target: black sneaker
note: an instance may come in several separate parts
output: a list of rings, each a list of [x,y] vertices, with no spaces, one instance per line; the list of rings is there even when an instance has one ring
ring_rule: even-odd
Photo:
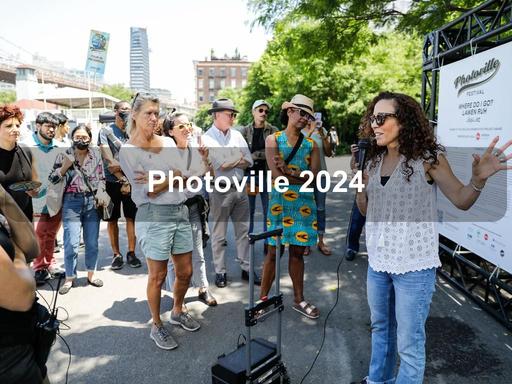
[[[351,261],[355,259],[357,252],[353,250],[349,249],[346,251],[345,258],[347,261]]]
[[[111,269],[114,270],[118,270],[122,268],[124,263],[123,260],[122,255],[118,254],[117,254],[115,255],[114,256],[111,265]]]
[[[221,274],[217,273],[216,276],[215,283],[217,287],[222,288],[226,287],[227,283],[227,278],[225,273]]]
[[[133,268],[137,268],[141,267],[142,263],[141,262],[136,256],[134,252],[130,251],[131,252],[128,252],[126,256],[128,265]]]
[[[51,279],[51,276],[48,270],[47,269],[43,269],[35,272],[34,276],[36,283],[37,287],[38,286],[44,285],[47,281]]]

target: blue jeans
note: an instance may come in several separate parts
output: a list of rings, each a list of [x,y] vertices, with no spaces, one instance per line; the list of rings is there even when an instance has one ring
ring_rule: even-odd
[[[351,213],[348,230],[347,237],[347,244],[346,249],[354,251],[359,253],[360,243],[360,238],[363,228],[365,224],[366,217],[361,214],[359,210],[355,201],[354,201]]]
[[[315,183],[314,191],[314,195],[316,203],[317,209],[317,231],[318,235],[324,235],[326,227],[326,215],[325,208],[327,192],[321,192],[317,189]],[[326,180],[323,176],[320,180],[321,180],[321,186],[323,190],[326,186]]]
[[[372,341],[372,350],[368,377],[367,382],[371,384],[422,384],[425,366],[425,323],[429,313],[430,304],[435,287],[435,268],[401,274],[392,274],[384,272],[377,272],[368,266],[367,281],[367,291],[368,301],[371,313]],[[394,375],[397,359],[397,351],[400,357],[400,363],[398,375]]]
[[[269,199],[269,193],[262,188],[261,187],[259,193],[261,201],[263,213],[263,231],[266,232],[267,230],[267,215]],[[256,202],[257,195],[248,195],[250,212],[249,232],[247,233],[252,233],[254,229],[254,217]],[[250,181],[250,177],[248,180],[248,186]],[[256,180],[256,185],[258,184]]]
[[[83,234],[85,245],[85,265],[88,272],[93,272],[96,270],[98,257],[98,242],[100,221],[94,203],[94,196],[77,193],[65,193],[63,199],[62,216],[64,231],[64,259],[66,278],[76,278],[77,274],[77,263],[80,240],[81,229],[83,228]]]

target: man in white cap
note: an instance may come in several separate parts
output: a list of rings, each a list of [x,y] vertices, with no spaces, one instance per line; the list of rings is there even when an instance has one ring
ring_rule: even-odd
[[[210,221],[212,225],[211,241],[213,258],[216,275],[215,284],[220,288],[224,288],[227,284],[225,254],[226,248],[224,244],[227,232],[228,222],[230,218],[234,224],[238,260],[242,270],[241,276],[243,280],[249,280],[249,243],[248,239],[249,219],[249,204],[246,192],[238,192],[232,181],[228,190],[223,192],[214,188],[210,196]],[[240,132],[231,128],[238,112],[230,99],[217,99],[212,104],[212,108],[207,112],[213,115],[213,125],[203,136],[204,143],[209,149],[213,167],[216,179],[223,176],[231,180],[236,179],[239,183],[244,176],[244,170],[253,164],[252,156],[246,142]],[[218,180],[219,188],[227,188],[226,182]],[[255,273],[255,284],[261,285],[260,279]]]
[[[254,228],[254,217],[256,202],[256,197],[259,191],[262,206],[263,216],[263,231],[267,230],[268,193],[265,189],[265,185],[258,185],[258,175],[261,171],[266,175],[267,168],[265,152],[265,141],[268,136],[278,131],[278,129],[267,122],[267,117],[269,114],[271,106],[267,101],[261,99],[255,101],[252,106],[253,122],[239,129],[245,139],[251,152],[254,163],[253,166],[246,169],[246,173],[249,177],[248,182],[249,186],[252,178],[254,178],[257,187],[257,191],[249,191],[248,193],[250,208],[250,212],[249,233],[252,233]],[[265,243],[265,254],[267,248]]]

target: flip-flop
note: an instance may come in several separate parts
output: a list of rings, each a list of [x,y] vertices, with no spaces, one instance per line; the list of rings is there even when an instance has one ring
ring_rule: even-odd
[[[326,256],[330,256],[332,253],[330,249],[324,243],[322,247],[318,245],[317,246],[318,250],[324,255]]]
[[[294,310],[298,312],[304,316],[309,318],[311,319],[315,319],[319,318],[320,314],[319,310],[313,305],[305,301],[303,301],[298,304],[294,304],[292,307]]]
[[[88,279],[87,278],[87,283],[95,287],[103,287],[103,281],[99,279],[93,279],[92,281]]]

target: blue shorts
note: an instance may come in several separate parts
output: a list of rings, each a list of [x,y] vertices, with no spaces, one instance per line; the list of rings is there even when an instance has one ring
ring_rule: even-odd
[[[143,253],[145,257],[153,260],[162,261],[168,260],[171,255],[177,255],[193,251],[192,231],[189,216],[188,208],[184,204],[174,205],[160,205],[148,203],[138,207],[135,224],[136,235]]]

